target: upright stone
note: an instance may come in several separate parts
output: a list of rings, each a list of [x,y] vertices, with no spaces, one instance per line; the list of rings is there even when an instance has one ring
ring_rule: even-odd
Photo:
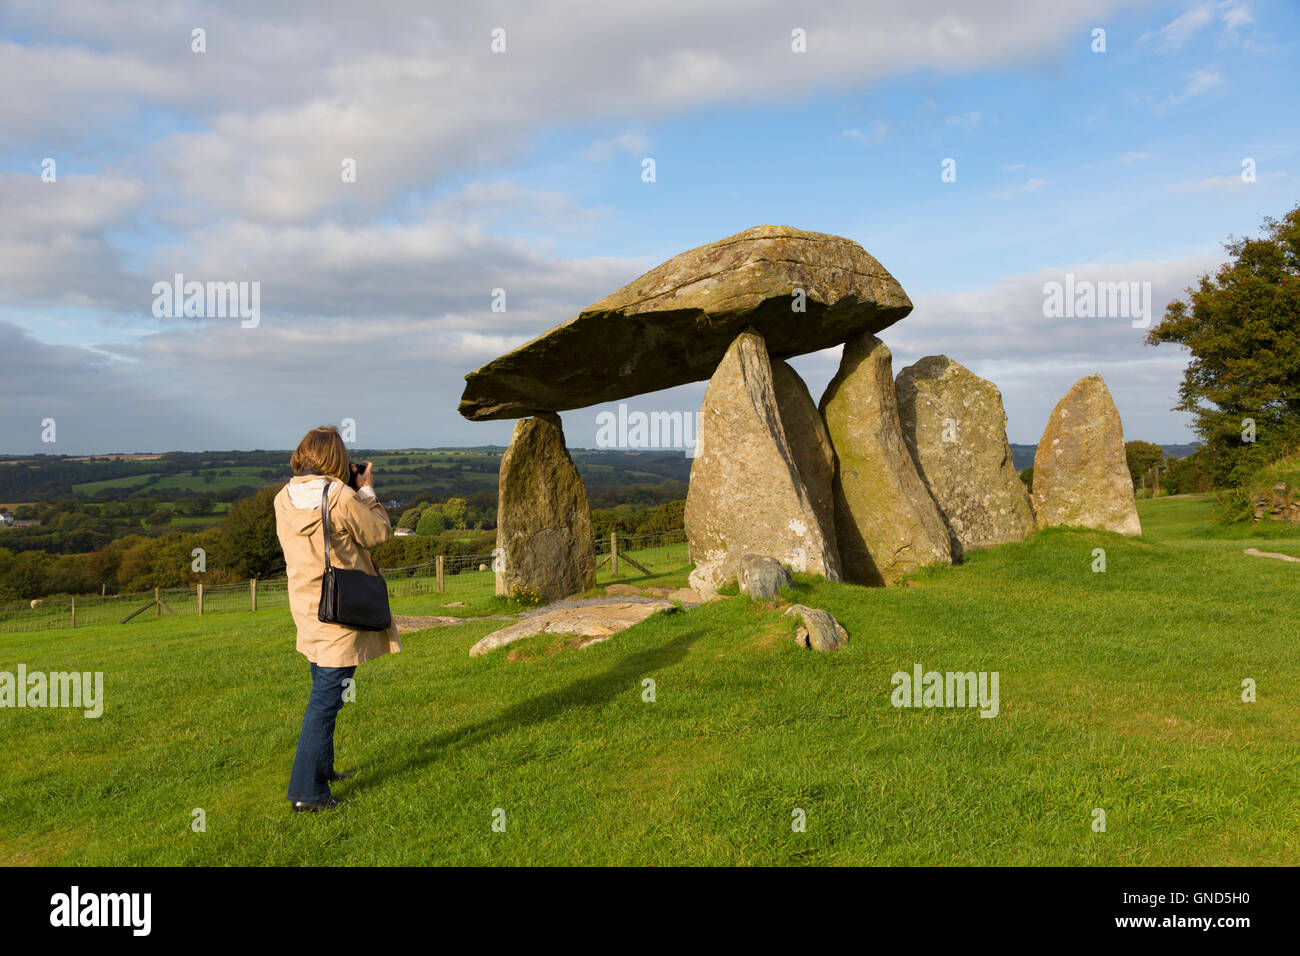
[[[951,545],[947,528],[903,440],[888,347],[873,335],[866,333],[846,342],[840,366],[821,399],[820,408],[836,455],[837,467],[834,484],[836,536],[845,579],[860,584],[885,585],[926,565],[951,562]]]
[[[1006,434],[1006,417],[999,388],[943,355],[926,357],[901,371],[895,382],[903,439],[949,530],[955,558],[967,551],[1025,539],[1035,531],[1034,515],[1026,499],[1024,484],[1018,476]]]
[[[814,513],[826,539],[828,549],[838,560],[838,549],[835,537],[833,487],[835,464],[834,451],[824,423],[804,381],[786,362],[777,360],[771,364],[776,401],[781,421],[798,473],[802,480]]]
[[[839,579],[839,562],[826,531],[822,528],[783,427],[768,354],[761,335],[749,331],[741,333],[730,346],[709,382],[702,405],[698,453],[693,463],[685,511],[685,528],[695,569],[690,578],[691,586],[707,594],[736,578],[744,554],[768,555],[799,570]]]
[[[1034,509],[1038,527],[1066,525],[1107,530],[1133,536],[1142,534],[1130,472],[1128,468],[1120,416],[1102,376],[1093,374],[1077,381],[1054,408],[1035,454],[1033,485]]]
[[[503,559],[502,584],[506,594],[518,589],[536,589],[547,603],[595,586],[593,530],[585,488],[566,447],[560,417],[552,412],[517,421],[510,446],[503,455],[500,469],[497,542]]]

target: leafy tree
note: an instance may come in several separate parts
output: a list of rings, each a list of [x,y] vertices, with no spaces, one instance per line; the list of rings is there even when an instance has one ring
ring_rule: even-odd
[[[468,505],[465,498],[454,497],[448,499],[440,505],[439,509],[446,518],[450,527],[456,529],[465,529],[468,517]]]
[[[437,535],[448,529],[449,523],[447,517],[435,508],[429,508],[421,515],[415,529],[418,535]]]
[[[1205,445],[1205,462],[1216,485],[1241,482],[1253,471],[1300,444],[1300,209],[1299,205],[1279,220],[1266,217],[1262,239],[1232,239],[1224,245],[1231,257],[1213,276],[1202,274],[1196,287],[1187,290],[1190,301],[1177,300],[1167,306],[1163,320],[1147,336],[1148,344],[1175,343],[1190,349],[1192,359],[1184,374],[1176,408],[1194,415],[1194,426]]]
[[[1133,481],[1138,482],[1155,466],[1164,463],[1164,450],[1158,445],[1153,443],[1139,440],[1125,442],[1125,449],[1128,467]]]
[[[421,507],[411,507],[404,511],[399,518],[396,527],[404,529],[416,529],[420,518],[424,509]]]
[[[235,572],[245,578],[273,576],[284,571],[285,564],[282,550],[277,536],[273,499],[283,485],[272,485],[259,490],[251,497],[233,504],[220,526],[220,533],[212,556],[219,566]]]

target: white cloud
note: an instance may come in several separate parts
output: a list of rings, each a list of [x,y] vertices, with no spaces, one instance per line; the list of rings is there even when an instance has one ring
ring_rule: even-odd
[[[946,125],[964,129],[971,129],[980,124],[982,120],[982,116],[980,112],[976,111],[972,111],[965,114],[950,116],[945,119]]]
[[[1240,173],[1230,175],[1212,176],[1197,180],[1180,181],[1169,185],[1168,190],[1172,192],[1181,193],[1208,192],[1220,190],[1234,190],[1259,185],[1266,185],[1279,182],[1287,177],[1287,171],[1275,170],[1257,175],[1255,182],[1249,183],[1242,179]]]
[[[888,137],[889,131],[888,125],[879,121],[872,125],[869,131],[865,132],[857,128],[846,129],[842,131],[842,136],[860,143],[871,144],[879,142]]]
[[[798,55],[789,51],[790,7],[781,0],[756,0],[737,18],[733,4],[682,0],[641,4],[503,3],[493,12],[507,32],[507,52],[492,54],[485,19],[472,5],[444,5],[431,15],[427,4],[413,0],[371,6],[364,16],[322,17],[319,3],[295,0],[270,5],[241,0],[217,8],[195,0],[179,0],[149,17],[111,16],[79,0],[53,6],[33,0],[14,0],[5,12],[13,32],[35,38],[20,56],[0,57],[0,80],[35,94],[0,100],[0,127],[18,141],[35,142],[55,135],[84,138],[81,117],[109,131],[155,107],[185,111],[196,127],[159,143],[158,158],[178,188],[177,199],[260,222],[304,222],[340,213],[374,213],[408,190],[433,189],[454,170],[520,158],[528,151],[532,133],[557,123],[643,122],[709,105],[790,100],[820,89],[842,89],[896,73],[936,68],[951,72],[1030,61],[1061,44],[1083,24],[1129,0],[1064,0],[1047,6],[1030,0],[977,0],[955,14],[946,0],[881,0],[869,7],[847,0],[815,5],[800,13],[810,50]],[[208,53],[189,52],[189,29],[206,23]],[[345,156],[358,161],[357,183],[341,184],[339,170]],[[77,44],[112,51],[87,55]]]
[[[1140,162],[1153,160],[1157,158],[1155,154],[1151,152],[1141,151],[1124,152],[1116,157],[1117,162],[1123,165],[1131,165]]]
[[[992,198],[1004,199],[1011,198],[1015,196],[1037,191],[1047,184],[1047,180],[1039,178],[1031,178],[1024,183],[1018,186],[998,191],[991,194]]]
[[[592,162],[604,162],[619,154],[628,154],[637,155],[644,154],[650,147],[650,139],[640,132],[628,132],[616,137],[596,141],[581,154],[582,159]]]
[[[1158,31],[1148,32],[1139,37],[1139,42],[1154,42],[1158,50],[1167,52],[1179,49],[1195,34],[1212,21],[1214,12],[1214,4],[1210,2],[1201,2],[1194,5]]]
[[[1185,85],[1180,93],[1170,95],[1162,104],[1162,108],[1177,106],[1220,85],[1223,78],[1219,72],[1210,70],[1199,69],[1187,74]]]

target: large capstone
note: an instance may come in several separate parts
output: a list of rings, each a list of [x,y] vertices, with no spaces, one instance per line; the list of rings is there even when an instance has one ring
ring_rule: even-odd
[[[1100,374],[1093,374],[1077,381],[1054,408],[1035,454],[1033,478],[1033,502],[1038,527],[1073,526],[1108,530],[1127,535],[1141,535],[1132,480],[1127,463],[1121,419],[1108,388]]]
[[[497,542],[504,568],[500,571],[502,590],[506,595],[535,590],[545,602],[555,601],[594,586],[595,572],[593,530],[585,488],[566,447],[559,415],[542,414],[517,422],[510,445],[502,457],[500,469]]]
[[[735,338],[708,384],[702,406],[697,456],[693,462],[685,511],[685,528],[695,569],[690,577],[691,586],[706,594],[737,578],[744,554],[767,555],[798,570],[839,579],[839,563],[827,531],[822,527],[788,442],[775,391],[771,366],[761,335],[746,331]]]
[[[890,350],[878,339],[867,332],[845,344],[840,366],[819,404],[836,455],[837,467],[834,484],[836,537],[845,580],[870,585],[886,585],[926,565],[952,562],[949,534],[933,498],[928,491],[903,440],[893,380]]]
[[[538,337],[467,375],[459,411],[471,420],[510,418],[583,407],[710,378],[736,336],[750,326],[763,336],[769,356],[786,358],[835,346],[860,333],[882,330],[906,316],[913,306],[898,282],[858,244],[842,237],[766,224],[682,253]]]
[[[955,557],[966,551],[1022,540],[1032,534],[1036,526],[1023,483],[1018,476],[1006,434],[1006,417],[999,389],[947,356],[928,356],[899,372],[895,386],[903,438],[922,478],[949,529]]]

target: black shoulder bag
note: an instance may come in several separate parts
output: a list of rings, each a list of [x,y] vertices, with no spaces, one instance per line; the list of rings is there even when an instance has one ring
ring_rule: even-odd
[[[387,587],[382,574],[371,575],[363,571],[334,568],[330,562],[329,539],[330,532],[328,495],[330,486],[327,481],[322,497],[322,521],[325,545],[324,550],[325,566],[318,615],[320,622],[334,623],[361,630],[374,631],[387,630],[391,624]]]

